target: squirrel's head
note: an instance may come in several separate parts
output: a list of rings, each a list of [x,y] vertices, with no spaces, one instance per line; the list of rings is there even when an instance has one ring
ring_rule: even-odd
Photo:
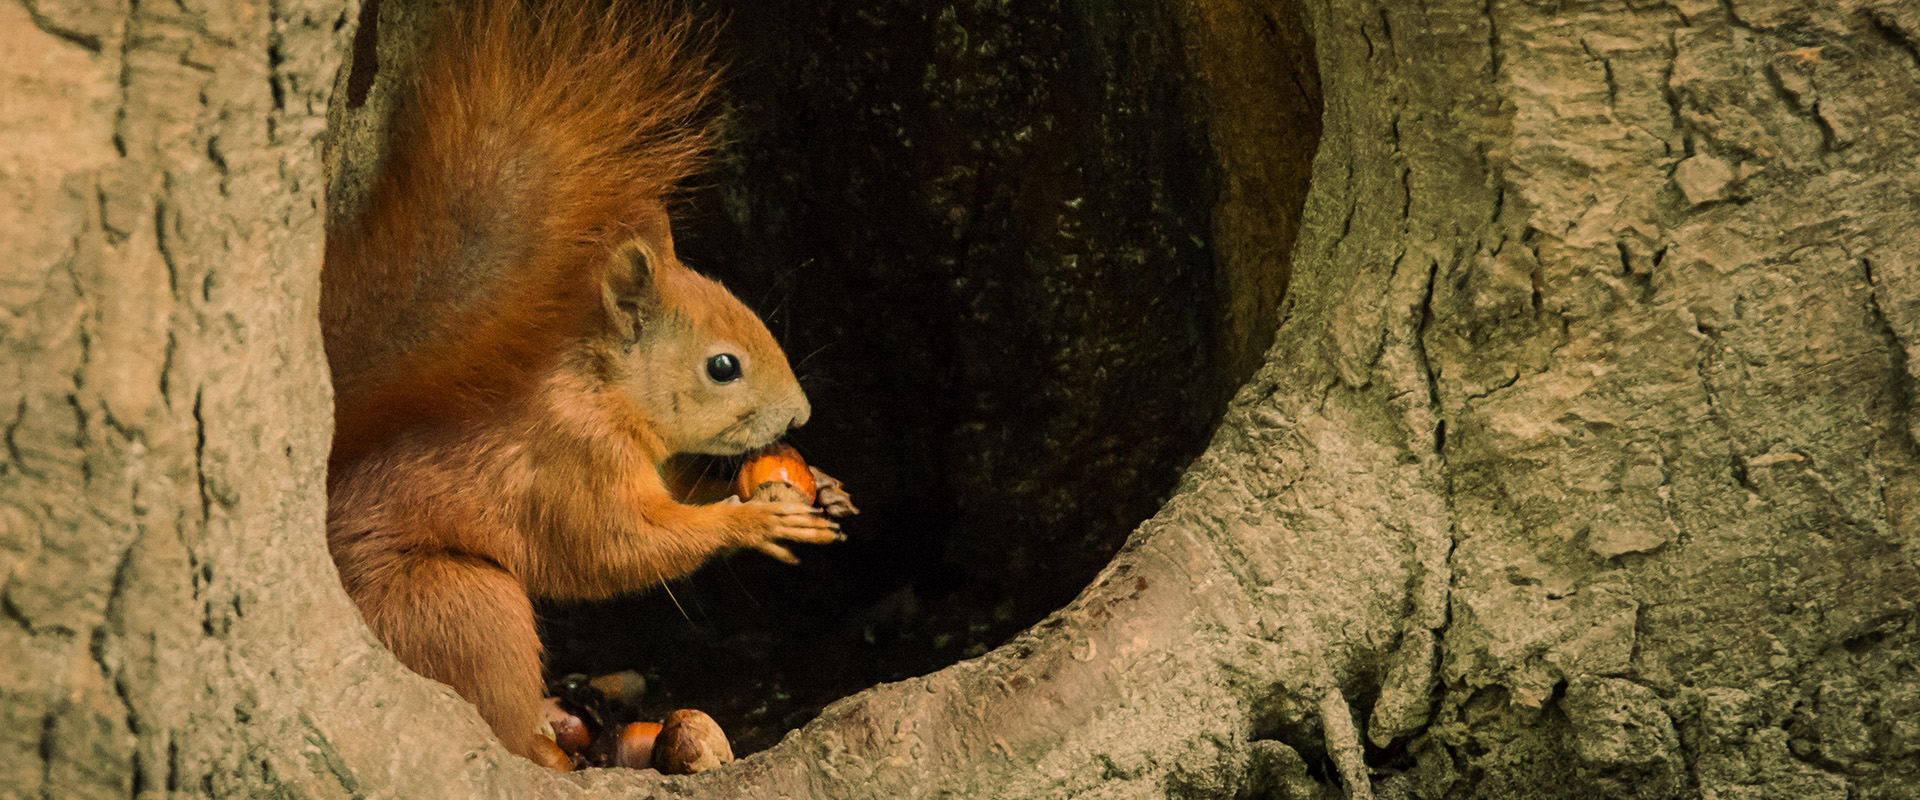
[[[760,318],[717,282],[682,265],[672,251],[670,235],[657,229],[617,247],[604,298],[615,336],[626,348],[618,381],[658,425],[657,432],[672,452],[733,455],[768,444],[809,419],[810,406],[782,350]]]

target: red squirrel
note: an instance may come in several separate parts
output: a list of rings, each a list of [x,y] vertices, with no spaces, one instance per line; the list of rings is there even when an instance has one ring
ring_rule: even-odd
[[[680,14],[615,4],[482,0],[452,4],[396,108],[386,157],[372,180],[365,209],[329,230],[320,299],[324,342],[336,392],[335,437],[329,465],[328,545],[345,587],[371,629],[407,667],[449,685],[475,705],[508,750],[527,757],[541,734],[542,654],[530,598],[595,599],[644,590],[693,570],[723,549],[750,548],[791,561],[783,542],[829,543],[839,527],[807,504],[762,502],[685,505],[671,496],[658,467],[675,453],[737,454],[767,444],[807,420],[811,409],[781,349],[760,319],[721,286],[677,261],[663,199],[697,167],[713,137],[702,113],[716,79],[693,40],[697,26]]]

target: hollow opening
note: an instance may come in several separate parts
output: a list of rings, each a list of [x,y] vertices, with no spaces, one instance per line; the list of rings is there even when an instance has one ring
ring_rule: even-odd
[[[792,437],[809,461],[845,481],[862,510],[840,546],[803,549],[798,568],[744,552],[656,592],[602,604],[542,607],[551,674],[637,670],[649,678],[643,711],[699,707],[721,721],[741,754],[766,748],[832,701],[877,683],[919,675],[984,652],[1072,599],[1173,489],[1182,470],[1203,449],[1230,394],[1259,364],[1280,310],[1289,253],[1318,133],[1318,88],[1309,45],[1290,9],[1221,15],[1174,0],[917,4],[872,0],[773,4],[704,0],[695,5],[725,21],[729,137],[715,169],[675,222],[682,260],[719,278],[760,312],[787,348],[814,405],[813,422]]]

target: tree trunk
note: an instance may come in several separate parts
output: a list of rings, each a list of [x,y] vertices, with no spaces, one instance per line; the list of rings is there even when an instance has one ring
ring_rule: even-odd
[[[8,126],[0,134],[9,265],[0,293],[6,452],[0,482],[0,797],[227,796],[1013,797],[1898,798],[1920,794],[1920,646],[1912,348],[1920,341],[1920,125],[1920,13],[1900,2],[1340,3],[1165,0],[1183,35],[1214,153],[1230,184],[1214,207],[1217,258],[1282,259],[1284,198],[1258,155],[1274,131],[1276,64],[1296,14],[1316,45],[1325,124],[1273,344],[1177,491],[1076,601],[987,656],[847,698],[773,749],[693,779],[614,771],[559,777],[506,754],[451,692],[404,670],[367,635],[338,586],[321,538],[328,403],[314,308],[324,206],[320,148],[332,79],[358,17],[334,2],[281,0],[265,7],[33,2],[0,6]]]

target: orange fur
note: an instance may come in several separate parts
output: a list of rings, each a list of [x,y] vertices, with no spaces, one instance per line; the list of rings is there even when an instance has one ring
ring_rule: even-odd
[[[320,314],[337,395],[335,463],[422,419],[480,412],[533,381],[600,302],[597,287],[609,247],[633,235],[636,222],[701,161],[712,135],[698,116],[716,80],[689,42],[695,28],[688,18],[621,5],[597,14],[586,5],[532,4],[523,0],[468,1],[442,25],[392,124],[391,146],[361,218],[330,233]]]
[[[510,750],[527,755],[539,724],[541,646],[534,631],[530,596],[589,599],[645,589],[687,573],[726,547],[785,553],[778,541],[834,542],[835,526],[804,505],[761,503],[684,506],[670,497],[658,467],[675,452],[733,453],[760,446],[806,420],[809,409],[783,354],[757,317],[723,288],[677,262],[661,197],[695,166],[709,136],[696,115],[714,77],[685,47],[692,25],[680,17],[625,9],[590,13],[526,0],[485,0],[463,6],[441,29],[402,107],[365,213],[331,232],[323,277],[322,324],[336,388],[336,431],[329,478],[328,542],[345,586],[374,632],[412,669],[450,685],[475,705]],[[703,369],[715,352],[735,356],[745,369],[738,380],[713,381]]]

